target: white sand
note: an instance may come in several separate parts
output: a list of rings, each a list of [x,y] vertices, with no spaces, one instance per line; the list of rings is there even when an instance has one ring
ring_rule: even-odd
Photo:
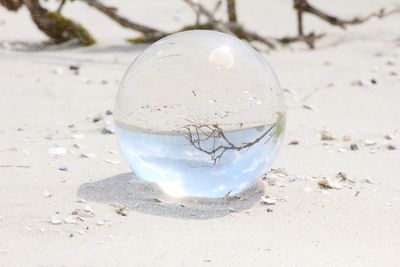
[[[116,214],[114,206],[98,203],[78,203],[77,192],[82,184],[92,180],[99,180],[130,171],[119,154],[112,154],[108,150],[118,150],[114,135],[101,135],[102,122],[94,123],[86,117],[111,110],[119,81],[131,61],[143,50],[144,46],[134,47],[124,43],[122,39],[136,35],[118,27],[92,10],[77,3],[67,6],[66,12],[84,23],[100,41],[95,47],[49,52],[18,52],[7,49],[0,49],[0,165],[24,165],[30,168],[0,167],[0,266],[283,266],[398,266],[400,251],[400,133],[392,140],[385,140],[384,135],[400,130],[400,50],[399,15],[341,31],[313,18],[307,18],[306,28],[326,31],[328,35],[313,52],[301,45],[272,52],[266,56],[277,74],[283,87],[291,90],[285,96],[288,107],[288,120],[286,140],[273,167],[285,168],[290,174],[308,176],[333,175],[340,171],[357,181],[353,187],[327,191],[329,195],[322,193],[316,182],[309,178],[266,188],[266,195],[284,200],[272,206],[256,204],[249,210],[210,220],[190,220],[156,216],[132,211],[126,217]],[[264,34],[284,35],[295,31],[290,1],[239,1],[240,21]],[[170,30],[193,18],[190,11],[178,1],[128,1],[120,5],[130,7],[123,12],[150,24],[154,19]],[[45,39],[30,21],[25,10],[13,15],[0,8],[0,40],[37,42]],[[381,0],[333,1],[328,2],[314,1],[344,16],[365,14],[382,6]],[[63,220],[76,209],[83,209],[88,204],[96,216],[74,224],[53,225],[49,222],[53,216]],[[326,127],[340,140],[324,145],[317,134]],[[48,149],[55,146],[65,147],[69,151],[59,158],[49,155]],[[376,79],[377,84],[362,87],[351,85],[353,81],[366,80]],[[71,63],[82,66],[78,76],[67,68]],[[80,158],[81,152],[97,154],[96,158]],[[373,140],[377,145],[363,146],[360,140]],[[353,142],[358,144],[360,151],[350,151],[349,147]],[[385,146],[390,143],[397,146],[398,150],[388,151]],[[296,146],[286,145],[294,138],[301,142]],[[345,134],[353,139],[349,142],[340,141]],[[385,1],[388,8],[400,1]],[[314,106],[315,110],[303,109],[304,104]],[[83,139],[71,139],[76,134],[85,135]],[[62,166],[67,166],[68,172],[58,171]],[[104,160],[121,161],[111,165]],[[85,148],[74,149],[75,142]],[[361,183],[368,178],[373,184]],[[390,75],[394,70],[398,76]]]

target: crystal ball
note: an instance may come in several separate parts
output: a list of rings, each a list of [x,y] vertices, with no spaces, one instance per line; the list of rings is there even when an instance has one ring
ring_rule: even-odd
[[[115,102],[115,123],[118,141],[123,156],[134,173],[141,179],[158,185],[164,192],[173,197],[195,197],[216,198],[240,193],[257,184],[271,165],[281,143],[285,126],[285,108],[281,87],[273,71],[264,58],[248,44],[230,35],[213,31],[196,30],[172,34],[154,43],[135,59],[128,69],[121,83]]]

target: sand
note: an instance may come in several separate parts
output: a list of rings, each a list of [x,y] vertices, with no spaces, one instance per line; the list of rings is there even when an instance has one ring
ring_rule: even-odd
[[[307,28],[327,32],[327,37],[319,42],[316,50],[311,51],[300,45],[279,49],[265,55],[285,89],[285,98],[288,109],[286,139],[272,168],[284,168],[289,175],[269,174],[264,194],[278,201],[272,206],[255,201],[251,208],[244,210],[239,209],[210,219],[182,218],[148,211],[166,203],[154,201],[154,205],[144,211],[139,209],[125,210],[120,206],[94,199],[86,203],[77,194],[86,183],[105,184],[107,180],[130,171],[118,150],[115,135],[101,133],[105,122],[114,119],[105,112],[112,109],[119,82],[130,63],[146,46],[134,46],[124,43],[122,39],[136,35],[119,27],[78,2],[66,7],[66,12],[86,25],[98,39],[98,44],[90,48],[33,52],[10,49],[10,41],[37,43],[46,39],[31,23],[25,9],[13,15],[0,8],[0,63],[0,266],[292,266],[398,266],[400,251],[400,132],[400,89],[400,52],[399,15],[380,21],[375,21],[343,31],[312,18],[307,18]],[[293,33],[295,20],[290,9],[291,1],[239,1],[240,21],[261,33],[278,36]],[[120,7],[131,7],[123,12],[149,24],[155,19],[167,31],[193,19],[192,13],[177,1],[126,1]],[[335,1],[328,2],[314,1],[326,8],[347,16],[365,14],[382,6],[379,0]],[[356,183],[343,182],[341,189],[321,189],[317,184],[323,177],[334,176],[342,171]],[[319,133],[325,128],[337,139],[331,141],[321,141]],[[49,155],[48,150],[54,147],[65,147],[66,153],[60,156]],[[80,65],[79,76],[69,69],[70,64]],[[100,112],[104,119],[96,123],[91,120]],[[385,1],[386,7],[393,7],[399,1]],[[354,143],[360,149],[352,151],[349,146]],[[299,140],[299,145],[288,145],[292,140]],[[389,151],[388,145],[397,146]]]

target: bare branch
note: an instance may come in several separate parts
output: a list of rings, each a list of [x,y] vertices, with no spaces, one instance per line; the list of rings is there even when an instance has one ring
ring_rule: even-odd
[[[313,32],[309,33],[311,34],[304,35],[300,35],[292,37],[285,37],[277,39],[281,44],[288,44],[298,42],[302,42],[306,43],[309,47],[311,49],[313,49],[315,46],[315,42],[325,36],[325,34],[316,34]]]
[[[192,0],[183,0],[186,4],[193,9],[196,14],[201,14],[205,16],[208,19],[209,23],[218,23],[218,22],[214,17],[213,13],[200,4],[198,3],[196,3]]]
[[[227,10],[229,22],[233,23],[237,23],[237,19],[236,4],[236,0],[227,0]]]
[[[298,34],[299,36],[303,36],[304,35],[303,24],[303,11],[301,10],[297,10],[297,18]]]
[[[168,35],[175,33],[191,30],[216,30],[213,25],[209,24],[201,24],[197,25],[192,25],[186,26],[174,32],[170,33],[164,33],[160,35],[153,36],[149,35],[145,35],[140,37],[127,39],[128,42],[136,44],[145,43],[152,43]]]
[[[164,35],[165,33],[159,30],[137,23],[133,22],[128,19],[117,14],[117,10],[116,8],[107,6],[96,0],[80,0],[95,8],[112,19],[113,20],[122,26],[126,28],[128,28],[141,32],[147,36],[155,37],[160,35]]]
[[[214,7],[213,11],[212,12],[213,15],[215,15],[218,11],[220,8],[222,4],[222,0],[218,0]]]
[[[60,4],[57,10],[58,13],[62,13],[61,12],[67,0],[61,0]]]
[[[246,40],[249,42],[256,41],[261,43],[272,49],[275,49],[275,46],[272,40],[266,38],[254,32],[245,29],[241,26],[237,24],[230,24],[229,26],[229,30],[237,36],[238,38]]]
[[[294,8],[301,12],[306,12],[314,15],[326,21],[331,24],[345,29],[346,25],[353,25],[360,24],[366,22],[372,18],[376,17],[377,18],[382,18],[386,17],[395,13],[400,13],[400,8],[396,8],[386,13],[384,9],[382,9],[377,12],[371,13],[370,15],[363,17],[356,17],[352,19],[348,20],[339,18],[331,15],[313,6],[306,0],[294,0]]]
[[[0,5],[4,6],[4,7],[10,11],[14,11],[15,12],[19,10],[24,3],[23,0],[0,0]]]

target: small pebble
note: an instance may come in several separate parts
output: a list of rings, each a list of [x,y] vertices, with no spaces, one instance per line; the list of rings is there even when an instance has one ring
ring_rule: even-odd
[[[121,161],[117,160],[110,160],[106,159],[104,160],[106,163],[113,164],[117,164]]]
[[[363,143],[365,146],[372,146],[376,145],[376,142],[372,140],[364,140]]]
[[[315,110],[315,108],[313,106],[304,104],[302,107],[305,109],[310,110]]]
[[[393,140],[394,139],[394,135],[390,134],[388,134],[383,137],[387,140]]]
[[[389,144],[388,146],[387,144],[387,149],[390,150],[396,150],[397,148],[397,147],[391,144]]]
[[[92,120],[92,122],[94,122],[95,123],[100,121],[104,119],[102,118],[104,118],[102,114],[97,114],[99,115],[94,116]]]
[[[73,144],[73,147],[77,149],[79,149],[83,148],[83,146],[77,143]]]
[[[67,166],[63,166],[65,165],[61,166],[58,168],[61,172],[62,171],[67,172],[68,170]]]
[[[89,212],[92,213],[93,211],[93,210],[89,205],[85,205],[83,209],[85,212]]]
[[[94,153],[81,153],[80,157],[83,158],[89,158],[91,159],[96,158],[96,154]]]
[[[364,178],[366,179],[362,179],[361,182],[362,183],[373,184],[373,182],[368,178]]]
[[[332,134],[328,131],[326,130],[324,130],[320,132],[320,139],[324,141],[330,141],[335,140],[335,139]]]
[[[79,70],[79,66],[77,65],[70,65],[69,68],[71,70]]]
[[[289,142],[289,145],[298,145],[299,143],[299,141],[297,140],[293,140]]]
[[[114,134],[115,132],[114,126],[112,122],[108,121],[105,121],[102,131],[102,134]]]
[[[59,217],[54,216],[52,217],[50,222],[52,223],[50,224],[57,225],[58,225],[62,223],[61,219],[57,218]]]
[[[358,145],[354,143],[350,145],[350,149],[353,151],[359,150]]]
[[[277,200],[272,198],[266,197],[261,197],[261,199],[260,203],[266,205],[275,205],[277,202]]]
[[[126,207],[120,207],[122,208],[117,208],[116,211],[117,214],[123,216],[127,216],[128,214],[128,209],[127,211]]]

